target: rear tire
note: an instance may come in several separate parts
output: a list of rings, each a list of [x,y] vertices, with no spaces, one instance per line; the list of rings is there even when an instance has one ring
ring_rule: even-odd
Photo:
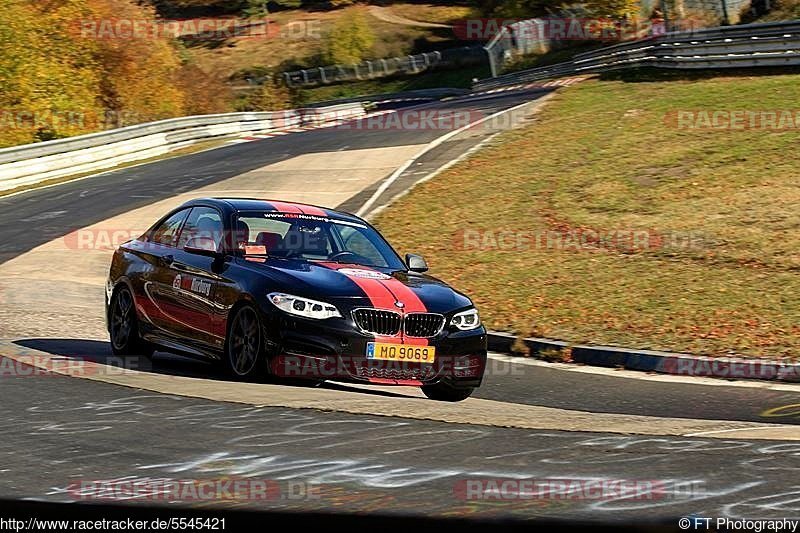
[[[122,287],[114,293],[110,306],[109,319],[109,329],[112,351],[113,355],[128,356],[142,356],[150,360],[155,350],[154,345],[142,339],[140,335],[139,324],[133,297],[128,287]]]
[[[457,402],[469,398],[474,391],[474,388],[456,388],[445,382],[441,382],[436,384],[423,386],[421,388],[422,392],[430,399],[438,401]]]
[[[225,344],[224,361],[227,373],[235,379],[248,380],[258,377],[263,378],[268,374],[264,350],[263,333],[257,311],[251,305],[244,305],[236,310],[231,322]]]

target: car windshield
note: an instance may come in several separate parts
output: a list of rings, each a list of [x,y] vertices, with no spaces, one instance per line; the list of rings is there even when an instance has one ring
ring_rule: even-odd
[[[272,258],[295,259],[311,261],[329,261],[373,267],[405,270],[405,266],[396,253],[376,230],[366,224],[326,217],[264,211],[239,212],[236,225],[237,242],[240,247],[246,246],[248,254],[265,254]]]

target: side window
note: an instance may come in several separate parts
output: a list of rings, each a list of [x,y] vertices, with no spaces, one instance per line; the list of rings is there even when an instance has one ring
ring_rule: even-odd
[[[380,253],[370,240],[362,233],[355,228],[349,227],[343,227],[338,231],[341,237],[346,251],[352,252],[370,260],[373,266],[386,267],[386,262]]]
[[[212,239],[219,250],[223,235],[223,225],[220,214],[216,209],[207,207],[194,207],[191,211],[181,232],[177,247],[182,248],[191,240],[197,238],[203,238]]]
[[[181,227],[184,221],[189,213],[190,209],[184,209],[174,214],[168,218],[152,231],[149,240],[153,242],[168,246],[175,246],[175,242]]]

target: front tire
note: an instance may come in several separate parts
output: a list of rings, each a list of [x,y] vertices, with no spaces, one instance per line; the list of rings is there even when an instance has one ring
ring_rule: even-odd
[[[141,356],[150,359],[155,351],[154,346],[141,338],[138,319],[132,294],[127,287],[123,287],[114,293],[110,306],[109,329],[112,351],[113,355],[128,356]]]
[[[422,392],[430,399],[438,401],[457,402],[462,401],[470,397],[474,390],[472,387],[464,388],[456,388],[445,382],[440,382],[433,385],[426,385],[421,387]]]
[[[251,305],[245,305],[238,309],[232,318],[225,345],[225,352],[224,359],[228,374],[237,379],[251,379],[267,375],[265,360],[263,336],[261,325],[256,311]]]

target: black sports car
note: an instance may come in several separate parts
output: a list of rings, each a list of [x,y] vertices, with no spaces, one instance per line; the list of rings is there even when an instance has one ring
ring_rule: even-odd
[[[248,378],[268,375],[322,381],[326,379],[419,386],[429,398],[451,401],[465,400],[482,381],[487,356],[486,333],[471,299],[423,272],[429,270],[423,258],[409,253],[403,261],[373,226],[353,215],[309,205],[266,200],[209,198],[190,201],[166,215],[139,238],[123,244],[114,254],[106,291],[106,312],[113,353],[151,355],[156,348],[220,362],[234,378]]]

